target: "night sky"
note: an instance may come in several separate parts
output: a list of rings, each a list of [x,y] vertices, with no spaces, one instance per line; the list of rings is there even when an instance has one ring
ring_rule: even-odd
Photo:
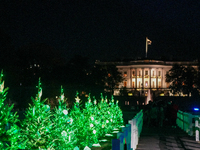
[[[198,58],[200,45],[200,0],[194,0],[191,1],[187,0],[172,1],[166,0],[115,0],[65,0],[61,1],[55,0],[7,0],[1,1],[0,10],[0,29],[4,31],[11,39],[12,44],[16,49],[21,46],[31,43],[44,43],[55,48],[56,51],[60,51],[67,61],[76,54],[89,57],[93,61],[97,60],[104,61],[129,58],[145,57],[145,42],[146,36],[153,42],[149,47],[148,57],[160,58],[163,55],[169,58],[186,59],[192,60]]]

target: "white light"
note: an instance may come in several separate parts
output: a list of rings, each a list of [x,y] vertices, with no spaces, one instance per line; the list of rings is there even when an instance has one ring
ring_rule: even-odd
[[[63,112],[66,116],[68,113],[68,111],[67,110],[63,110]]]
[[[67,136],[67,135],[66,131],[62,131],[61,135],[62,133],[62,136]]]
[[[94,120],[94,117],[91,117],[91,120]]]
[[[86,150],[92,150],[87,146],[83,149]]]
[[[94,147],[100,147],[102,146],[98,143],[96,144],[91,145]]]
[[[113,137],[112,136],[114,135],[110,134],[105,134],[105,136]]]
[[[91,124],[90,123],[90,127],[93,127],[95,125]]]
[[[93,134],[96,134],[96,130],[93,130]]]

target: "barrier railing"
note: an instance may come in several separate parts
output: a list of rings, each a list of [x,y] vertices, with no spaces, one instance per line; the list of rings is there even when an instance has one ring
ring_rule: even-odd
[[[184,112],[179,110],[177,113],[177,119],[176,121],[177,125],[189,135],[192,136],[193,134],[193,127],[194,125],[192,121],[195,116],[189,113]]]
[[[127,124],[125,125],[127,126],[122,128],[122,132],[118,132],[117,135],[117,139],[113,139],[112,142],[112,150],[124,150],[124,143],[126,143],[126,146],[127,150],[135,150],[138,144],[139,138],[142,130],[143,122],[143,110],[142,110],[138,113],[137,113],[135,117],[131,120],[129,120],[129,124]]]
[[[200,127],[199,123],[200,121],[200,117],[195,115],[193,115],[189,113],[183,112],[179,110],[177,114],[177,119],[176,121],[177,125],[189,135],[192,136],[194,136],[194,130],[195,132],[195,140],[198,141],[199,141],[199,133]],[[195,122],[192,121],[195,120]]]

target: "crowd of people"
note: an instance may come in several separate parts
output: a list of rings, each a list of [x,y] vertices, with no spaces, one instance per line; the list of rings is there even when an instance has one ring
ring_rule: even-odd
[[[178,106],[175,102],[171,101],[172,102],[163,101],[159,101],[155,102],[149,101],[149,102],[144,109],[144,122],[149,126],[156,127],[171,126],[175,128],[176,128],[176,124],[177,114],[179,108]]]

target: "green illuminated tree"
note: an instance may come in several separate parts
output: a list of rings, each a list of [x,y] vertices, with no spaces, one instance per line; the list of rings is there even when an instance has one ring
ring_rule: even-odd
[[[14,114],[11,112],[14,106],[14,104],[11,106],[6,105],[4,101],[6,100],[6,97],[8,88],[5,88],[4,90],[4,81],[2,80],[3,74],[3,70],[0,75],[0,149],[7,149],[12,150],[20,148],[19,141],[20,134],[19,133],[19,129],[17,125],[16,124],[18,121],[18,117],[16,113]]]
[[[102,92],[101,94],[101,100],[99,104],[98,105],[100,112],[102,127],[101,131],[101,135],[102,137],[106,134],[112,131],[113,127],[112,124],[111,115],[110,111],[111,111],[109,107],[107,97],[104,99]]]
[[[112,115],[113,125],[115,128],[119,128],[124,125],[123,115],[122,111],[119,106],[118,103],[118,102],[117,100],[115,104],[114,101],[114,100],[113,96],[112,96],[110,104],[110,108]]]
[[[76,130],[74,132],[77,138],[76,144],[81,150],[81,148],[83,149],[84,148],[86,144],[84,138],[85,140],[84,134],[83,136],[83,132],[85,128],[85,126],[83,122],[84,120],[84,116],[82,112],[81,113],[80,104],[80,99],[78,95],[78,92],[76,95],[76,102],[75,102],[73,107],[69,115],[70,115],[70,118],[73,118],[73,123],[74,127]]]
[[[73,124],[75,129],[74,132],[76,134],[77,140],[77,144],[76,144],[80,149],[84,149],[86,147],[92,147],[92,145],[98,142],[98,137],[97,132],[98,132],[95,125],[95,117],[93,112],[92,111],[93,107],[91,101],[91,99],[89,98],[84,109],[82,110],[80,107],[80,100],[78,94],[78,92],[76,96],[76,101],[73,108],[72,109],[70,113],[70,117],[74,118],[73,119]]]
[[[91,147],[93,144],[97,144],[98,143],[99,133],[99,129],[98,127],[100,122],[98,121],[99,119],[97,115],[96,113],[95,115],[94,107],[91,101],[90,95],[89,94],[88,100],[85,104],[85,108],[83,110],[84,120],[85,128],[84,132],[86,136],[87,135],[85,140],[87,143],[86,147],[87,146]]]
[[[50,118],[51,116],[50,110],[50,106],[44,104],[45,100],[43,101],[41,101],[42,91],[40,79],[39,77],[39,82],[37,88],[38,88],[38,92],[36,95],[36,99],[32,98],[33,104],[26,110],[25,114],[25,118],[22,123],[22,139],[27,142],[24,148],[27,149],[50,149],[54,146],[53,145],[55,139],[52,139],[51,133],[52,127],[53,126]]]
[[[58,108],[57,107],[54,109],[53,118],[53,120],[52,118],[54,124],[51,136],[55,140],[54,145],[55,149],[60,149],[71,150],[75,147],[76,141],[76,136],[74,133],[73,119],[68,116],[68,110],[62,86],[61,87],[61,93],[59,101]]]

